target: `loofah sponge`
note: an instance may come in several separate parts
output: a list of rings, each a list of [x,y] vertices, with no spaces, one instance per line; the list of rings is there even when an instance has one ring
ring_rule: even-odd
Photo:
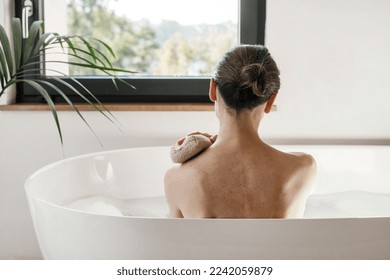
[[[172,162],[177,163],[183,163],[197,155],[209,147],[212,143],[208,137],[201,135],[191,135],[186,137],[182,144],[176,144],[171,147],[170,154]]]

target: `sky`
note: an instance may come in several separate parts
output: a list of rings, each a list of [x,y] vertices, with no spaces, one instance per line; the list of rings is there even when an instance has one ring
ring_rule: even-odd
[[[231,20],[237,23],[238,15],[238,0],[119,0],[115,1],[111,0],[109,6],[116,10],[118,14],[127,16],[132,20],[138,20],[144,18],[148,18],[153,23],[158,23],[163,19],[176,21],[184,25],[196,24],[203,23],[214,24]]]

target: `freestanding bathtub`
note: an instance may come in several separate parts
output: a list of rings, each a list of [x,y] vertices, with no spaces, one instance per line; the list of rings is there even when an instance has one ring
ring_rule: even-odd
[[[318,174],[314,192],[308,200],[304,219],[166,219],[167,209],[164,199],[163,175],[166,169],[171,166],[168,147],[139,148],[104,152],[76,157],[54,163],[38,171],[27,180],[25,186],[34,225],[44,259],[390,259],[390,146],[277,146],[284,151],[302,151],[312,154],[317,160]]]

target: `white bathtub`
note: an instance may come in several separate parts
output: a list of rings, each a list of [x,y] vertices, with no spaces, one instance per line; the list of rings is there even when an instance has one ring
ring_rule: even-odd
[[[111,151],[87,155],[56,162],[38,171],[28,179],[25,186],[34,225],[44,259],[390,259],[390,146],[279,146],[284,151],[304,151],[310,153],[317,159],[318,175],[314,193],[308,201],[305,217],[301,219],[173,219],[165,218],[166,206],[162,197],[164,192],[163,183],[164,170],[171,166],[168,147],[141,148]],[[147,198],[136,203],[130,199]]]

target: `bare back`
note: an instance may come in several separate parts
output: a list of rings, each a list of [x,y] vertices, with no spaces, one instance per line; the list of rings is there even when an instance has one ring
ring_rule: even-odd
[[[167,200],[170,206],[171,216],[176,217],[190,217],[205,218],[209,217],[222,218],[292,218],[302,216],[306,199],[310,191],[310,187],[315,171],[315,161],[311,156],[304,154],[289,154],[281,152],[263,143],[239,142],[228,145],[221,145],[215,144],[202,154],[182,165],[167,172],[165,180]]]

